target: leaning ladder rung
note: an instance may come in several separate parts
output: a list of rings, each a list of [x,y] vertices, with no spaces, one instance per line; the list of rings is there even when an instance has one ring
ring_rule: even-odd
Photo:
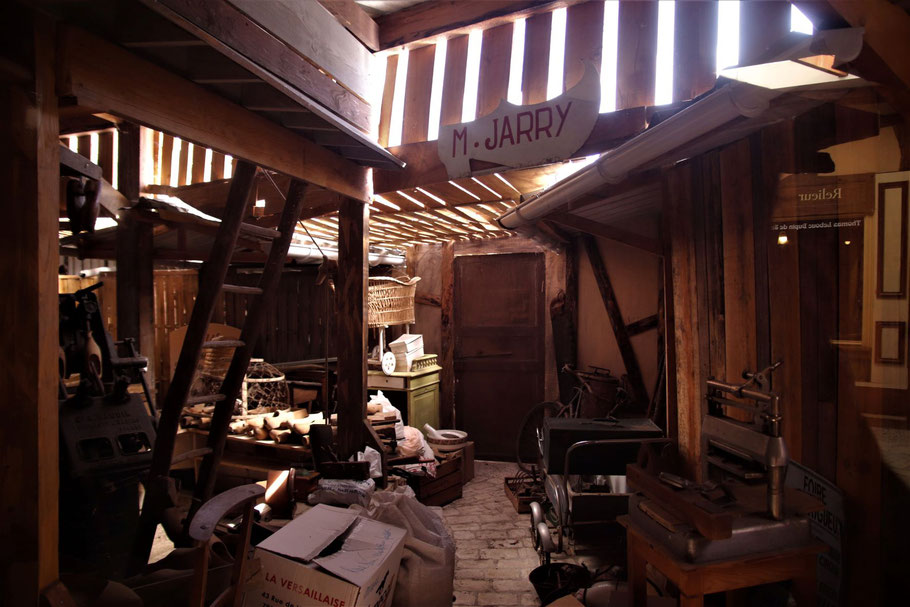
[[[224,284],[222,289],[224,292],[248,295],[260,295],[263,293],[262,289],[258,287],[238,285]]]
[[[263,227],[247,223],[242,223],[240,229],[241,233],[248,235],[271,240],[278,238],[282,234],[277,230]]]
[[[207,404],[220,402],[226,399],[225,394],[209,394],[203,395],[189,396],[186,401],[186,405]]]
[[[244,346],[245,342],[238,340],[215,340],[211,341],[207,341],[203,343],[203,348],[236,348]]]

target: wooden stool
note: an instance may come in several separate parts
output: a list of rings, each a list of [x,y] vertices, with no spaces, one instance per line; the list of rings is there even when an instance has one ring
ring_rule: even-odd
[[[705,594],[730,591],[762,584],[793,579],[793,593],[799,607],[814,607],[816,595],[816,566],[817,554],[828,548],[820,542],[814,542],[804,547],[778,552],[748,555],[735,559],[696,564],[683,561],[671,554],[666,548],[642,534],[637,526],[629,520],[627,515],[618,519],[627,531],[628,560],[627,564],[633,607],[645,607],[647,603],[646,588],[646,564],[650,563],[680,589],[680,607],[702,607]]]

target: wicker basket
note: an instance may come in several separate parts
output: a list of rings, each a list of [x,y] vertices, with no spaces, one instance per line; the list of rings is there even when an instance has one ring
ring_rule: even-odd
[[[369,277],[368,302],[368,324],[370,328],[403,324],[411,324],[415,322],[414,304],[416,285],[420,278],[416,277],[407,280],[389,277]]]

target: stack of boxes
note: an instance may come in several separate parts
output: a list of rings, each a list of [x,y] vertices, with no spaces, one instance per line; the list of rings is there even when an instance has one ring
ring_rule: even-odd
[[[395,356],[396,362],[395,372],[409,372],[412,364],[415,359],[424,355],[424,348],[422,335],[418,334],[406,334],[389,343],[389,347]]]

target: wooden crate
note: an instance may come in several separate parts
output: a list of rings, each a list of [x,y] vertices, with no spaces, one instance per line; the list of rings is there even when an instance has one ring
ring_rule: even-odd
[[[418,500],[422,503],[429,506],[441,506],[461,497],[463,484],[462,470],[463,458],[457,457],[438,463],[436,470],[436,477],[414,477],[407,482],[415,492]]]
[[[507,477],[504,480],[504,487],[505,493],[511,502],[517,513],[521,514],[530,512],[530,505],[532,501],[543,501],[543,495],[531,490],[532,482],[531,478]]]

